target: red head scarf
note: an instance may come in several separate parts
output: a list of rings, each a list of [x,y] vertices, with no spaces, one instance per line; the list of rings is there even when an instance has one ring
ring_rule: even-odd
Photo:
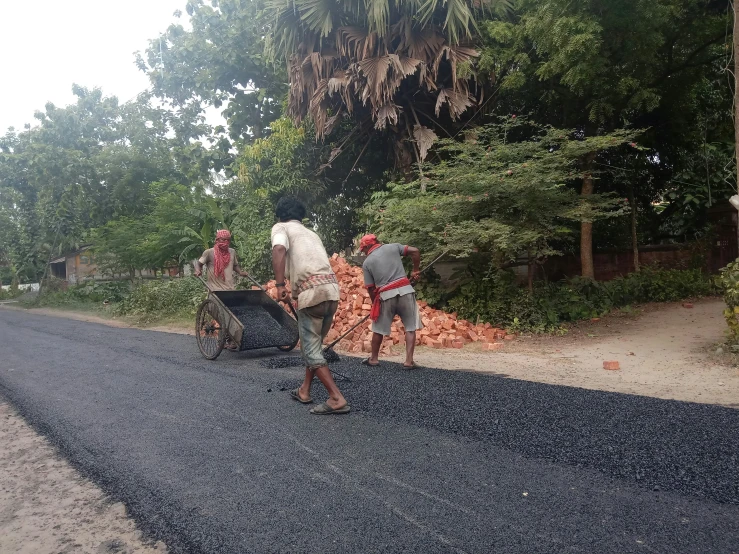
[[[374,234],[367,234],[360,239],[360,248],[367,256],[374,250],[381,246],[377,238]]]
[[[216,276],[224,278],[224,272],[230,261],[230,252],[229,250],[231,235],[228,230],[218,230],[216,236],[216,241],[214,249],[214,271]],[[219,239],[227,239],[224,241],[219,241]]]
[[[376,235],[372,234],[367,234],[360,239],[359,245],[361,250],[362,250],[378,243]]]

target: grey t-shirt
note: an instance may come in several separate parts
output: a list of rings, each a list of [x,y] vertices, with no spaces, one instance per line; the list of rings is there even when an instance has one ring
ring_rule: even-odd
[[[363,263],[364,286],[375,285],[378,289],[392,282],[407,276],[401,258],[408,247],[397,243],[383,245],[372,251]],[[403,296],[415,292],[412,286],[408,285],[380,293],[382,301],[398,296]]]

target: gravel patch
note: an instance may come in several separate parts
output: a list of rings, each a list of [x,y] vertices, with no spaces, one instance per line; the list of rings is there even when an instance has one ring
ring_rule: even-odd
[[[278,369],[294,367],[304,367],[304,361],[302,356],[286,356],[282,357],[277,357],[259,361],[260,366],[269,369]],[[339,362],[342,359],[334,350],[330,350],[324,353],[325,360],[330,364]]]
[[[240,347],[245,350],[292,344],[298,338],[289,330],[284,327],[261,306],[248,306],[230,307],[231,311],[244,326],[244,330]]]
[[[355,415],[387,419],[463,436],[472,440],[489,442],[529,457],[595,469],[615,477],[629,480],[651,490],[667,490],[726,503],[739,504],[739,411],[722,407],[543,384],[471,373],[424,369],[405,371],[400,364],[384,362],[374,369],[361,366],[358,360],[343,360],[331,368],[349,376],[352,380],[341,384],[342,393],[347,397]],[[282,384],[287,389],[293,388],[298,381],[288,381]],[[323,388],[316,387],[314,398]]]

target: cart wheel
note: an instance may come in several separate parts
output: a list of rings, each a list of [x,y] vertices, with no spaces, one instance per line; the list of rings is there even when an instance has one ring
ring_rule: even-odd
[[[290,345],[282,346],[278,346],[277,348],[281,351],[285,352],[289,352],[293,350],[295,348],[299,341],[299,339]]]
[[[219,306],[213,300],[207,299],[199,306],[196,318],[196,329],[195,329],[198,346],[202,354],[206,359],[215,360],[220,354],[224,347],[226,338],[226,334],[219,320],[221,317]]]

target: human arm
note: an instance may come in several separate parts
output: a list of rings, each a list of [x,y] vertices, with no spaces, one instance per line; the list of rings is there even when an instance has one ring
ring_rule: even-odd
[[[241,268],[237,258],[235,254],[234,255],[234,270],[238,275],[242,277],[248,278],[251,276]]]
[[[410,257],[413,263],[413,267],[410,279],[413,283],[417,282],[420,276],[420,250],[414,247],[410,246],[405,246],[403,255]]]
[[[285,285],[286,258],[287,250],[284,245],[278,244],[272,248],[272,264],[277,286],[278,300],[285,302],[288,300],[288,292]]]
[[[363,272],[364,286],[369,291],[370,299],[373,304],[377,293],[377,289],[371,271],[364,264],[362,268]]]
[[[287,302],[289,297],[285,284],[285,279],[287,255],[289,248],[289,238],[286,230],[283,224],[279,223],[272,227],[271,235],[272,251],[272,260],[273,270],[277,287],[278,300]]]
[[[209,252],[207,250],[203,252],[200,258],[193,261],[194,272],[195,276],[199,277],[202,276],[203,267],[207,264],[208,260],[208,256]]]

